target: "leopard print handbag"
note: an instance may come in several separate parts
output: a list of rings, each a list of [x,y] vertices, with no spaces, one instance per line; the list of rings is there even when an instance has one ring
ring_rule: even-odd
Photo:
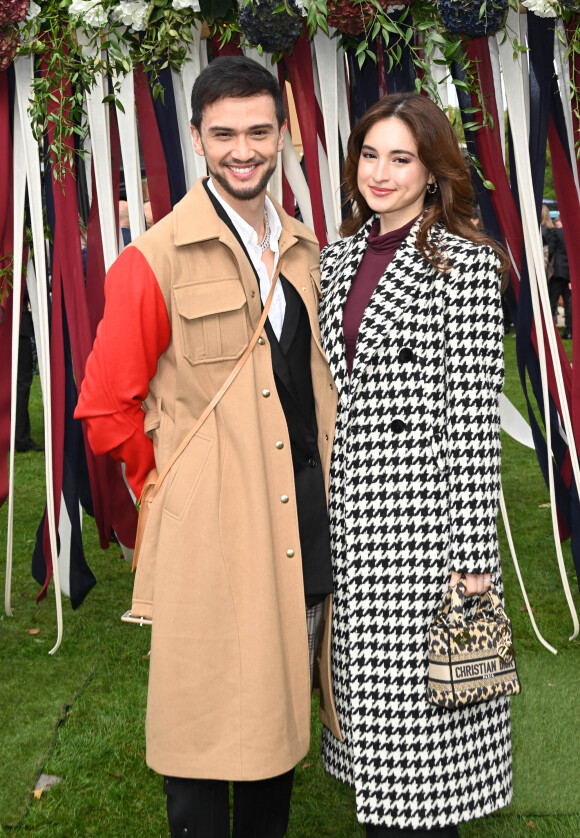
[[[447,709],[455,709],[474,704],[520,693],[521,688],[515,664],[511,623],[503,608],[493,585],[480,597],[473,619],[466,619],[464,614],[465,584],[462,578],[454,588],[449,588],[430,627],[429,646],[429,671],[427,695],[428,702]]]

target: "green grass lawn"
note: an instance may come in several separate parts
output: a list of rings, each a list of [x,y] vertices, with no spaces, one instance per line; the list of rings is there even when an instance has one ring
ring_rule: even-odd
[[[44,503],[44,474],[42,453],[17,454],[13,603],[14,617],[0,616],[0,835],[46,838],[164,838],[168,836],[161,779],[148,770],[144,761],[144,721],[148,665],[149,629],[121,624],[119,616],[130,604],[132,577],[119,549],[99,550],[93,521],[86,519],[85,551],[98,583],[76,613],[64,600],[65,641],[55,656],[48,656],[57,636],[52,587],[46,600],[36,605],[37,586],[30,576],[30,555]],[[580,838],[580,712],[576,706],[580,695],[580,642],[568,640],[573,628],[561,587],[551,532],[549,498],[533,452],[503,436],[503,486],[515,543],[536,620],[546,639],[560,651],[554,657],[535,640],[500,524],[507,606],[514,628],[523,693],[513,700],[514,802],[503,812],[461,827],[461,838],[517,838],[530,835],[554,838]],[[325,774],[319,756],[320,730],[313,701],[313,739],[310,753],[297,770],[288,838],[360,838],[365,833],[356,820],[353,792]],[[515,366],[515,339],[506,337],[507,396],[523,411],[523,398]],[[41,771],[61,778],[61,783],[35,798],[30,794]],[[41,439],[40,399],[36,377],[32,401],[33,437]],[[563,547],[577,608],[580,604],[568,543]],[[5,544],[7,506],[0,510],[0,534]]]

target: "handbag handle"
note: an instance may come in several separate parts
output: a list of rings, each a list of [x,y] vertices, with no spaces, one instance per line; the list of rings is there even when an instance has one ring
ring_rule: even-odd
[[[464,603],[466,598],[465,589],[465,579],[462,577],[455,586],[448,588],[435,619],[439,622],[447,622],[451,615],[451,624],[460,627],[464,626]],[[483,616],[485,611],[490,609],[498,621],[507,623],[508,619],[492,581],[488,590],[478,596],[479,600],[474,618],[478,616]]]
[[[151,504],[171,468],[229,388],[239,373],[252,351],[264,327],[281,269],[281,259],[280,257],[260,319],[249,343],[242,355],[220,388],[215,394],[186,436],[175,451],[161,472],[154,481],[145,482],[138,504],[139,508],[143,502]],[[147,495],[147,489],[153,486],[152,490]]]

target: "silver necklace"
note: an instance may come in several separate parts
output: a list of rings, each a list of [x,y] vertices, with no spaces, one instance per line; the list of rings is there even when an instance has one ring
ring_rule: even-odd
[[[271,231],[269,221],[268,214],[266,208],[264,208],[265,228],[265,232],[264,236],[262,240],[258,245],[263,253],[267,250],[270,244]]]

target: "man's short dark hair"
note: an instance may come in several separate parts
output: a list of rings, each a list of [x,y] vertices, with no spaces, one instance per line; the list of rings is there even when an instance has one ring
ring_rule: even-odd
[[[273,98],[279,128],[287,118],[280,87],[275,77],[265,68],[253,60],[244,56],[223,56],[215,59],[200,73],[193,86],[191,100],[192,113],[191,122],[199,132],[204,108],[223,98],[229,97],[244,98],[262,94],[270,94]]]

